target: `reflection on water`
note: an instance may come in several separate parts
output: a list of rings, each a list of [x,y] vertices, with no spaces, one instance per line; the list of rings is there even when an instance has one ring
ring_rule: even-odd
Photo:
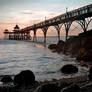
[[[58,55],[57,53],[53,53],[49,50],[48,49],[46,46],[47,45],[42,44],[38,44],[30,42],[17,41],[1,40],[0,41],[0,75],[14,75],[18,73],[22,70],[27,70],[25,69],[31,70],[35,73],[36,77],[37,80],[41,80],[48,79],[56,78],[57,79],[65,77],[70,77],[68,76],[63,74],[59,71],[63,65],[68,64],[73,64],[77,65],[77,63],[76,63],[74,58],[70,58],[69,56],[62,55],[64,54]],[[86,68],[79,67],[79,70],[78,74],[76,74],[73,76],[82,75],[86,73]]]
[[[37,45],[36,43],[36,47],[41,49],[45,49],[46,48],[46,44],[44,45],[45,44],[39,45],[40,44]]]

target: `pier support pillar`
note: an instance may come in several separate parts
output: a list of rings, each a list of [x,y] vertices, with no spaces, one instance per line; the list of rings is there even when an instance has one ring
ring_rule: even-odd
[[[33,42],[37,42],[36,33],[36,29],[33,30],[34,33]]]
[[[21,40],[23,40],[23,33],[21,33]]]
[[[72,21],[64,23],[66,32],[66,42],[68,38],[68,33],[71,25],[72,23]]]
[[[23,33],[23,40],[25,40],[25,33]]]
[[[11,35],[10,33],[9,36],[9,40],[12,40]]]
[[[48,27],[43,27],[42,29],[44,36],[44,43],[46,43],[46,38]]]
[[[27,36],[26,35],[26,40],[30,40],[31,38],[29,30],[26,34]]]
[[[23,38],[23,36],[21,32],[21,41]]]
[[[84,32],[86,32],[89,25],[92,20],[91,16],[90,18],[83,18],[82,20],[78,20],[77,23],[80,24],[80,25],[82,28]]]
[[[14,40],[16,40],[16,33],[14,33]]]
[[[60,30],[63,24],[58,24],[53,26],[56,28],[58,35],[58,39],[60,42]]]

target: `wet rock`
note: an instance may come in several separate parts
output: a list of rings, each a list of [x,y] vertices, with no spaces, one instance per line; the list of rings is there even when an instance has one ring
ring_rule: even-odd
[[[62,40],[61,40],[56,44],[59,46],[64,45],[66,43]]]
[[[80,61],[82,57],[86,54],[86,49],[85,48],[81,48],[79,53],[77,57],[76,56],[76,60]]]
[[[61,92],[81,92],[81,90],[79,86],[75,84],[72,85],[61,90]]]
[[[32,71],[28,70],[24,70],[26,71],[23,71],[18,74],[14,77],[14,83],[15,85],[19,85],[19,86],[23,85],[27,86],[35,84],[35,76]]]
[[[65,65],[61,68],[61,72],[67,74],[77,73],[78,72],[78,68],[75,66],[71,64],[67,64],[69,65]]]
[[[48,46],[49,49],[54,50],[54,51],[59,53],[64,50],[64,48],[65,42],[61,40],[56,44],[52,44]]]
[[[75,55],[79,53],[80,45],[80,38],[77,36],[73,36],[75,37],[71,37],[65,42],[64,49],[64,54],[67,54],[67,52],[74,56],[77,56]]]
[[[45,84],[37,88],[38,89],[34,92],[60,92],[60,88],[55,84]]]
[[[52,50],[57,48],[57,45],[56,44],[52,44],[47,47]]]
[[[3,76],[3,78],[1,80],[1,82],[5,83],[12,82],[13,81],[11,77],[8,75],[7,75]]]
[[[92,49],[89,50],[85,52],[83,52],[85,53],[80,55],[75,59],[79,60],[88,61],[92,61]]]
[[[65,42],[61,40],[57,43],[57,46],[56,51],[59,52],[63,51],[64,49]]]

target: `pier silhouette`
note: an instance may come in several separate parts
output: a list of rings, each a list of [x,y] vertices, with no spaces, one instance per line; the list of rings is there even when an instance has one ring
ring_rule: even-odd
[[[43,31],[44,39],[44,43],[46,43],[47,32],[49,27],[52,26],[54,26],[57,31],[58,37],[59,42],[60,40],[60,32],[61,28],[64,24],[65,28],[66,34],[66,41],[68,38],[68,33],[71,26],[74,21],[78,23],[82,28],[83,31],[86,32],[88,27],[92,20],[92,4],[86,6],[70,11],[71,12],[66,11],[66,13],[60,15],[49,19],[33,25],[26,27],[22,29],[19,29],[18,25],[16,25],[13,32],[4,32],[5,34],[9,34],[9,39],[12,40],[12,39],[15,40],[26,40],[24,39],[29,40],[30,38],[30,31],[33,31],[34,36],[33,37],[33,42],[36,42],[37,40],[36,34],[38,29],[41,29]]]

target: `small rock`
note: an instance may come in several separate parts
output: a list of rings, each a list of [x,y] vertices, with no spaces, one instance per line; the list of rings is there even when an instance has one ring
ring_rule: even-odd
[[[3,76],[3,78],[1,80],[1,82],[5,83],[12,82],[13,81],[11,77],[8,75],[7,75]]]
[[[19,86],[23,85],[27,86],[32,85],[35,83],[35,76],[32,71],[28,70],[24,70],[26,71],[23,71],[18,74],[14,77],[14,84],[17,85],[21,85]]]
[[[47,47],[52,50],[52,49],[56,49],[57,47],[57,45],[56,44],[52,44]]]
[[[65,42],[62,40],[61,40],[56,44],[59,46],[65,45]]]
[[[60,88],[55,84],[45,84],[37,88],[36,92],[60,92]]]
[[[78,72],[78,68],[75,66],[71,64],[67,64],[69,65],[65,65],[61,68],[61,72],[67,74],[77,73]]]

